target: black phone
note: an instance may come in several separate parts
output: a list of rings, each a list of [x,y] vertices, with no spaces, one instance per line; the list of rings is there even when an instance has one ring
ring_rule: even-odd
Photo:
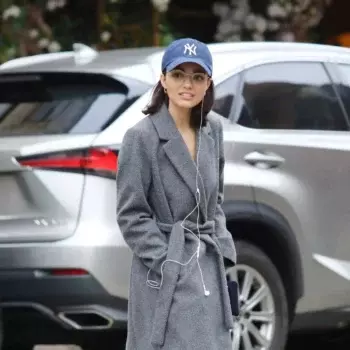
[[[231,307],[231,311],[233,316],[239,316],[240,311],[239,294],[239,290],[238,283],[235,281],[228,281],[227,283]]]

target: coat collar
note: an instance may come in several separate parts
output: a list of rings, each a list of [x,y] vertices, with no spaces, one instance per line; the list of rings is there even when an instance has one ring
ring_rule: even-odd
[[[196,164],[191,157],[186,145],[173,119],[169,113],[167,108],[164,104],[158,112],[150,117],[157,131],[160,140],[166,141],[163,146],[165,153],[173,166],[187,185],[196,199],[196,179],[197,171]],[[208,195],[205,190],[209,181],[209,167],[215,167],[216,154],[215,151],[215,143],[211,135],[211,128],[208,122],[205,127],[202,128],[200,149],[199,164],[198,164],[200,175],[198,179],[198,185],[201,193],[200,210],[205,221],[207,218],[207,207]],[[199,134],[197,131],[196,145],[198,148]]]
[[[163,104],[159,111],[152,116],[151,118],[159,136],[160,140],[170,140],[181,136],[179,133],[175,123],[168,110],[167,105]],[[210,135],[211,133],[211,128],[208,122],[207,125],[202,128],[203,133]]]

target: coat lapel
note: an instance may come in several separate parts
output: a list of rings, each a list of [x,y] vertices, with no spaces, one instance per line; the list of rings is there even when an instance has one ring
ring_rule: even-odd
[[[159,112],[152,116],[151,118],[161,140],[167,141],[163,147],[165,153],[173,166],[196,199],[196,176],[197,172],[195,163],[192,159],[185,143],[180,133],[177,128],[173,119],[169,113],[167,108],[164,104]],[[197,133],[197,152],[200,145],[199,164],[200,175],[198,178],[198,185],[201,193],[200,208],[202,214],[205,219],[207,218],[207,202],[208,200],[205,189],[207,188],[209,171],[211,167],[216,167],[214,162],[215,156],[214,141],[210,135],[210,128],[209,124],[202,129],[200,144],[198,144],[199,138],[199,133]]]
[[[202,128],[201,139],[197,138],[197,147],[200,147],[199,157],[198,164],[200,175],[198,183],[201,193],[201,199],[200,206],[202,211],[204,215],[205,220],[207,220],[207,204],[211,193],[210,193],[213,174],[217,174],[217,169],[215,161],[217,157],[215,151],[215,143],[211,135],[210,130],[211,132],[209,122],[206,127]]]

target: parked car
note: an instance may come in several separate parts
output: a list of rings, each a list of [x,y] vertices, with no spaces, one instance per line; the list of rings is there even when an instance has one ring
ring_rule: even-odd
[[[125,327],[131,256],[116,223],[116,199],[115,178],[118,150],[126,130],[143,118],[142,109],[148,102],[152,88],[159,77],[158,69],[163,50],[159,48],[120,50],[99,53],[77,44],[72,52],[45,55],[11,61],[0,67],[0,254],[1,258],[0,281],[1,304],[5,311],[5,330],[20,322],[22,328],[15,330],[18,343],[74,342],[84,345],[85,349],[100,348],[103,338]],[[233,350],[264,349],[277,350],[283,349],[289,331],[336,328],[349,322],[350,288],[349,180],[350,168],[349,116],[350,110],[350,51],[344,48],[298,43],[224,43],[210,45],[214,60],[216,99],[213,113],[223,122],[226,161],[224,210],[227,217],[227,226],[236,241],[239,263],[227,272],[228,278],[237,277],[240,285],[241,316],[237,319]],[[41,333],[29,331],[40,324]],[[89,343],[91,334],[98,344]]]

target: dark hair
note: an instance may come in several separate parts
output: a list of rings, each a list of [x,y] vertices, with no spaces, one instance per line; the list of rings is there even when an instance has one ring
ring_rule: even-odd
[[[170,105],[168,96],[165,92],[160,80],[156,85],[153,91],[151,101],[142,111],[145,115],[149,115],[151,116],[159,111],[161,107],[165,102],[166,106]],[[205,94],[203,102],[203,112],[202,127],[207,125],[207,115],[211,110],[213,106],[215,96],[213,82],[211,81],[210,85]],[[200,127],[201,119],[202,100],[198,105],[194,106],[191,111],[191,117],[190,124],[193,128],[197,129]]]

